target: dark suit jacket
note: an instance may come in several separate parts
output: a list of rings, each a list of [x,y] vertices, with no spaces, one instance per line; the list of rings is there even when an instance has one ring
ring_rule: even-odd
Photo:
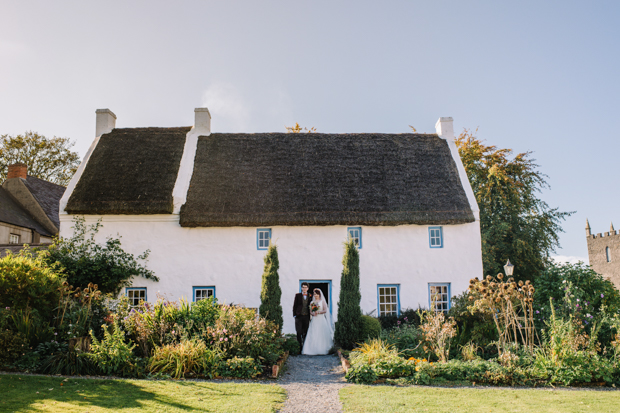
[[[298,292],[295,296],[293,308],[293,315],[294,317],[299,316],[302,314],[301,313],[303,305],[303,294]],[[309,299],[308,304],[309,307],[311,300],[312,302],[312,296],[309,292],[308,295]],[[310,311],[308,308],[308,313],[309,315]]]

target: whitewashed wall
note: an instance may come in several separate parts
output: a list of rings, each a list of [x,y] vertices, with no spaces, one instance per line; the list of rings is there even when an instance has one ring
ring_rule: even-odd
[[[146,216],[86,216],[87,223],[94,223],[101,217],[103,226],[96,237],[102,243],[108,236],[120,236],[124,250],[137,255],[151,249],[148,265],[160,279],[158,283],[139,278],[135,279],[133,285],[137,287],[147,287],[148,301],[155,301],[158,294],[174,300],[184,297],[191,301],[193,286],[215,286],[219,303],[236,303],[251,307],[259,307],[261,280],[266,250],[257,250],[256,228],[233,227],[229,228],[182,228],[178,223],[178,214]],[[429,248],[428,226],[409,225],[392,227],[362,227],[362,248],[360,252],[361,305],[365,313],[377,308],[377,284],[400,284],[400,297],[401,309],[421,306],[428,307],[428,282],[451,283],[451,293],[455,296],[466,289],[470,278],[482,275],[479,222],[467,224],[443,226],[444,248]],[[347,226],[309,227],[282,227],[272,227],[272,240],[278,245],[285,334],[294,332],[292,306],[294,294],[299,291],[299,279],[323,279],[332,281],[333,310],[336,314],[342,267],[343,244],[347,236]],[[60,236],[72,236],[72,215],[61,214]]]

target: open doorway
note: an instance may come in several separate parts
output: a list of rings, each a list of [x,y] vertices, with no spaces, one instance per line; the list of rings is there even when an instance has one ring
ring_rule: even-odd
[[[334,314],[333,313],[332,306],[331,287],[332,283],[331,280],[300,280],[299,285],[299,290],[301,293],[301,283],[306,281],[309,285],[309,292],[311,293],[315,288],[319,288],[322,292],[329,307],[330,313]]]

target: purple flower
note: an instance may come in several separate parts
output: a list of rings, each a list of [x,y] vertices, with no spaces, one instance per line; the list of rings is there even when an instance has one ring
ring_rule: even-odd
[[[6,310],[10,310],[10,307],[6,307]]]
[[[536,310],[536,314],[539,314],[539,312],[540,311]]]
[[[397,321],[397,324],[400,325],[401,323],[401,321]]]
[[[601,298],[604,298],[604,294],[601,294]]]

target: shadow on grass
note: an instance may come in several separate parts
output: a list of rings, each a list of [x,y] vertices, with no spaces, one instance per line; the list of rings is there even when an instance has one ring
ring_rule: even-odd
[[[243,397],[242,392],[223,389],[212,383],[177,382],[171,381],[98,380],[37,376],[0,375],[0,411],[20,411],[37,410],[45,404],[46,411],[55,411],[52,406],[57,406],[58,411],[62,411],[68,407],[77,408],[86,408],[93,406],[113,410],[139,410],[148,409],[213,411],[205,400],[216,398]]]

